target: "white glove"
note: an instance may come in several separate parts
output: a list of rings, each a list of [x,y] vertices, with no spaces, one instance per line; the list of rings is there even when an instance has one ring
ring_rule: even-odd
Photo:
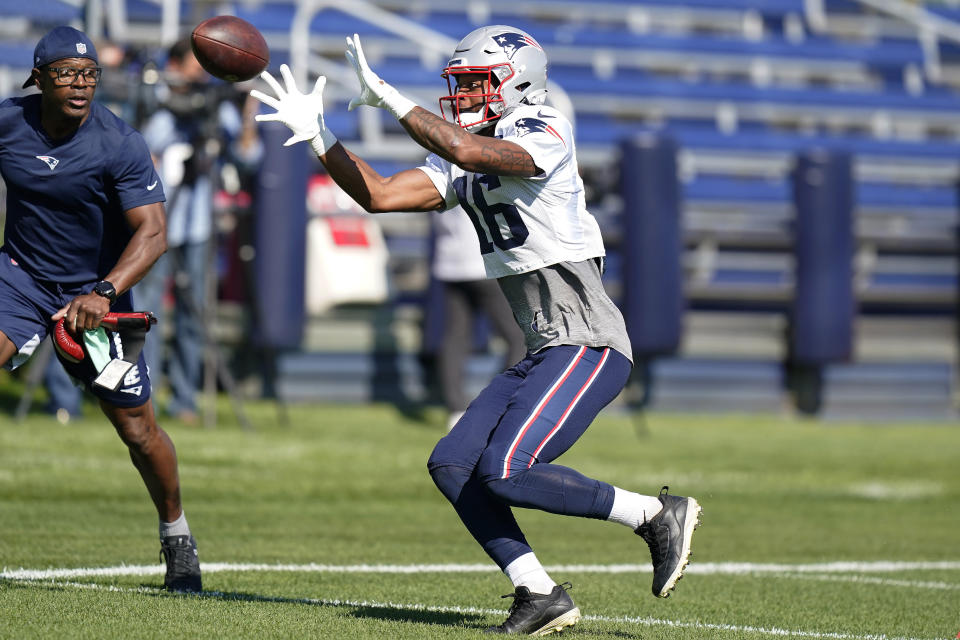
[[[365,58],[358,34],[354,34],[353,38],[347,37],[347,49],[345,56],[356,72],[361,85],[361,94],[357,97],[352,99],[348,106],[348,110],[353,110],[356,106],[365,105],[388,109],[399,121],[417,104],[403,96],[393,87],[385,82],[375,73],[371,70]]]
[[[255,120],[262,122],[278,121],[290,128],[294,135],[285,141],[284,146],[289,146],[301,141],[309,141],[318,155],[322,155],[337,142],[336,138],[325,126],[323,119],[323,109],[322,94],[326,81],[325,76],[319,76],[311,94],[303,94],[298,90],[290,69],[286,64],[281,64],[280,71],[286,86],[284,90],[268,71],[262,72],[261,77],[276,92],[276,99],[255,89],[250,91],[250,96],[275,109],[276,113],[255,115]]]

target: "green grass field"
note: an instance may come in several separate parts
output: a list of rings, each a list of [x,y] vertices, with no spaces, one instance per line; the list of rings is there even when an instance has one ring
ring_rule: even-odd
[[[186,512],[199,543],[206,592],[196,597],[163,593],[155,513],[120,441],[91,405],[84,420],[65,427],[38,413],[15,425],[5,402],[0,429],[0,638],[476,638],[486,626],[501,622],[509,602],[498,597],[513,590],[463,528],[426,473],[425,461],[443,428],[439,411],[413,421],[391,407],[291,407],[291,424],[281,425],[274,405],[254,402],[246,407],[256,429],[248,432],[237,427],[225,402],[215,431],[165,422],[178,448]],[[660,601],[650,595],[649,555],[643,542],[622,526],[524,511],[518,515],[536,551],[557,581],[569,581],[585,619],[563,635],[578,638],[706,639],[817,638],[836,640],[955,638],[960,627],[960,425],[888,425],[824,424],[778,417],[647,415],[643,429],[635,418],[610,409],[560,462],[624,487],[655,494],[663,483],[679,494],[696,496],[704,507],[704,524],[694,537],[694,559],[672,598]]]

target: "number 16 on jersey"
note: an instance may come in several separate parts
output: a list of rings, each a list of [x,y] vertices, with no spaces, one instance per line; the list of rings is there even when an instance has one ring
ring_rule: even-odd
[[[522,245],[530,234],[516,206],[506,203],[497,203],[489,204],[486,199],[482,185],[486,185],[487,192],[497,189],[501,184],[498,176],[490,174],[477,175],[473,174],[454,179],[453,185],[460,204],[470,219],[478,235],[481,253],[486,254],[493,252],[494,246],[505,251]],[[471,182],[468,195],[468,180]],[[509,232],[507,236],[503,236],[505,231]]]

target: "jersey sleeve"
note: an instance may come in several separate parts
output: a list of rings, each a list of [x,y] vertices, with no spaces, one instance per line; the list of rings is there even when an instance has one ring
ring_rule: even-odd
[[[138,133],[134,132],[127,136],[111,167],[111,174],[122,209],[126,211],[136,207],[164,201],[165,197],[163,189],[144,138]]]
[[[573,143],[573,132],[571,123],[558,110],[544,106],[524,106],[508,116],[498,127],[497,135],[522,147],[529,153],[538,167],[543,170],[544,174],[536,177],[541,179],[550,175],[570,157]]]
[[[456,193],[453,187],[450,168],[448,163],[435,154],[432,154],[426,158],[425,165],[417,167],[422,171],[430,178],[437,190],[444,200],[445,205],[444,211],[459,205]]]

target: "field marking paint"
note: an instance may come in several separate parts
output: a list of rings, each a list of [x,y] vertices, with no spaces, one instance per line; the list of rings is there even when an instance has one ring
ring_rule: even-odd
[[[776,577],[812,580],[830,582],[845,582],[916,589],[953,590],[960,590],[960,583],[951,583],[939,581],[919,581],[901,580],[877,577],[858,575],[830,574],[815,574],[784,573],[780,574],[771,574]]]
[[[685,571],[685,575],[729,575],[782,574],[785,578],[792,574],[833,574],[894,573],[920,571],[960,571],[960,561],[914,562],[876,561],[872,562],[843,562],[796,564],[766,563],[709,563],[691,564]],[[452,573],[489,573],[500,571],[494,564],[425,564],[403,565],[373,564],[339,565],[317,564],[201,563],[203,572],[254,572],[261,571],[311,573],[368,573],[391,574]],[[0,578],[30,580],[89,577],[109,577],[155,575],[163,572],[163,565],[126,565],[96,568],[26,569],[2,569]],[[550,573],[596,573],[607,574],[630,573],[651,573],[651,564],[624,564],[598,565],[553,565],[545,568]]]
[[[139,593],[162,594],[172,597],[191,597],[238,601],[267,602],[333,607],[369,608],[403,611],[420,611],[434,613],[453,613],[500,616],[508,613],[503,610],[456,606],[427,605],[419,603],[403,603],[330,599],[272,597],[241,593],[230,593],[214,591],[206,591],[196,594],[171,594],[158,587],[143,587],[128,588],[101,584],[51,580],[39,583],[60,588],[67,587],[85,590],[98,590],[121,593]],[[693,621],[683,621],[645,617],[584,615],[581,620],[591,621],[634,624],[650,627],[660,627],[740,633],[752,633],[766,636],[820,640],[939,640],[935,638],[921,638],[880,634],[853,634],[840,632],[813,631]],[[24,578],[7,578],[17,583],[37,584],[37,580]]]

